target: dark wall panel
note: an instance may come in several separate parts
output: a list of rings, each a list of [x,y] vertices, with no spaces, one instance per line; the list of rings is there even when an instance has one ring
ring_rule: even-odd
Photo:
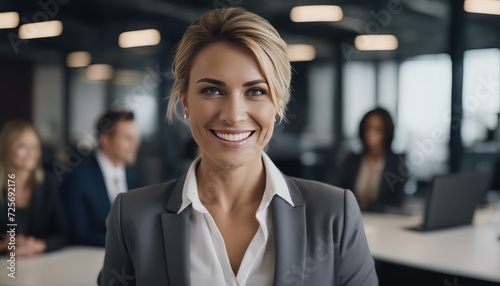
[[[13,119],[21,119],[29,121],[32,121],[33,89],[33,75],[34,65],[32,62],[5,58],[0,58],[0,127],[6,122]]]

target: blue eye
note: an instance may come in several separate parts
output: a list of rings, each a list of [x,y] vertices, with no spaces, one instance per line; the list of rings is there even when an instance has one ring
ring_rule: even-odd
[[[267,93],[264,90],[255,88],[256,89],[251,89],[248,93],[248,95],[253,96],[257,96],[264,95]]]
[[[203,89],[202,88],[201,93],[209,95],[219,95],[221,94],[219,90],[219,89],[212,87],[208,87]]]

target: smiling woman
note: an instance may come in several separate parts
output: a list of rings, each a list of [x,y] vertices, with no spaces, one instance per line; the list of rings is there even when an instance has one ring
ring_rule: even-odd
[[[291,68],[287,55],[286,45],[274,28],[264,19],[241,8],[226,8],[206,12],[188,28],[178,47],[173,66],[175,78],[168,109],[168,117],[172,120],[178,103],[182,104],[184,114],[200,150],[200,156],[194,160],[186,174],[176,180],[121,194],[115,200],[107,222],[106,254],[100,281],[100,285],[108,285],[117,280],[117,273],[139,285],[378,285],[373,260],[369,252],[356,200],[350,191],[315,182],[284,176],[263,151],[271,138],[277,120],[283,120],[290,93]]]
[[[205,160],[201,163],[200,168],[206,168],[205,163],[209,161],[223,168],[232,168],[248,166],[249,170],[256,170],[261,163],[260,154],[271,138],[277,113],[277,109],[269,95],[269,86],[257,62],[251,53],[244,48],[228,42],[215,42],[204,47],[194,58],[187,90],[181,96],[185,114],[188,116],[193,136],[200,147],[203,156],[211,160]]]

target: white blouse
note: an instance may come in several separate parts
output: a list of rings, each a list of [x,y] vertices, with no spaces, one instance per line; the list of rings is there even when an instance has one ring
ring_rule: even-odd
[[[262,157],[266,174],[266,185],[262,200],[256,212],[256,217],[259,227],[243,257],[238,273],[234,275],[230,263],[223,238],[212,217],[200,200],[198,192],[196,176],[196,167],[200,161],[200,157],[193,161],[187,173],[182,196],[182,204],[179,213],[191,204],[193,209],[190,224],[190,267],[191,285],[228,285],[233,286],[256,285],[273,285],[275,257],[273,230],[270,210],[269,206],[274,195],[278,195],[293,206],[293,202],[284,177],[264,151]]]

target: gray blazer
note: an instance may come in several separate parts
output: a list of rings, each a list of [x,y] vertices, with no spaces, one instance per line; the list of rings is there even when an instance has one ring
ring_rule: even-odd
[[[379,285],[374,266],[374,262],[369,251],[357,202],[351,191],[337,188],[323,183],[294,178],[285,176],[290,192],[294,207],[278,196],[273,197],[271,204],[272,220],[274,230],[275,252],[274,286],[297,285],[339,285],[366,286]],[[177,286],[190,285],[189,237],[191,206],[178,214],[182,201],[182,192],[185,179],[185,175],[180,178],[166,183],[150,186],[120,194],[115,200],[107,220],[106,252],[99,285],[107,285]]]

